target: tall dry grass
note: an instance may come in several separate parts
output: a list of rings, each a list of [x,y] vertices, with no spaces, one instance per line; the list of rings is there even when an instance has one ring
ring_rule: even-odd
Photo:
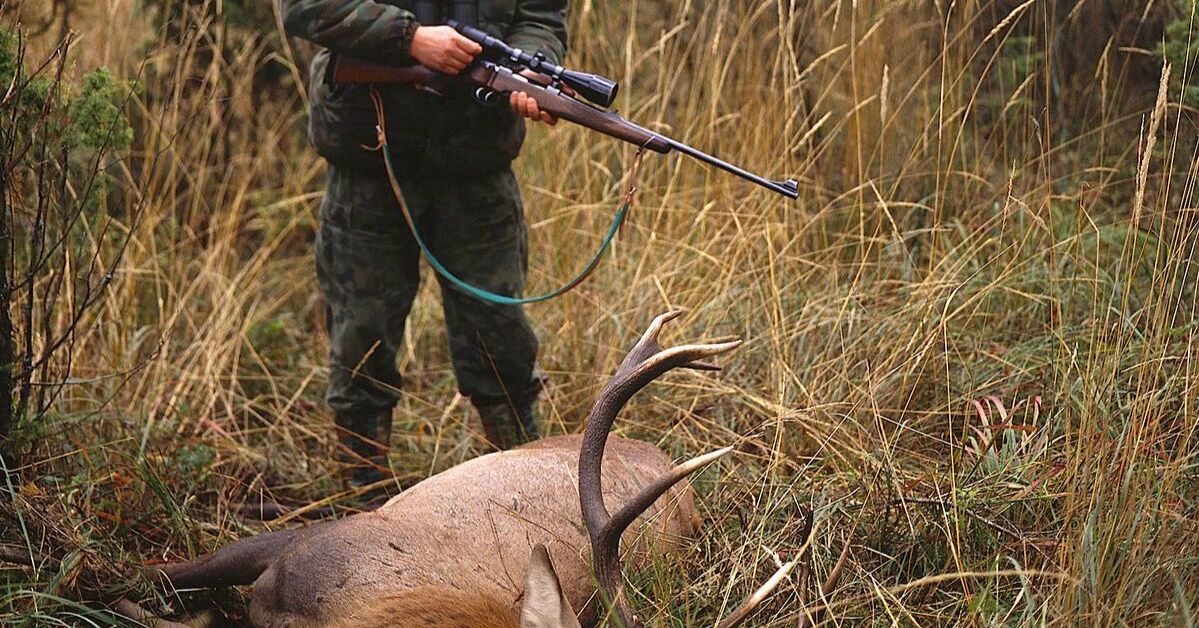
[[[792,203],[680,158],[650,158],[640,174],[638,204],[615,250],[591,281],[559,300],[528,308],[543,341],[542,365],[552,381],[542,403],[549,433],[577,431],[593,397],[642,327],[660,310],[686,307],[675,341],[736,334],[747,341],[719,376],[674,374],[633,400],[617,428],[681,456],[735,443],[739,453],[697,479],[707,525],[683,555],[631,576],[634,601],[653,625],[696,625],[725,612],[813,537],[810,566],[769,600],[752,624],[792,625],[806,602],[828,606],[830,624],[1191,624],[1199,588],[1196,455],[1197,360],[1195,111],[1183,105],[1151,48],[1165,21],[1186,16],[1186,5],[1125,2],[712,1],[608,3],[573,2],[571,64],[620,79],[624,115],[765,174],[800,178],[801,198]],[[74,623],[71,595],[148,591],[127,568],[133,561],[190,555],[254,531],[234,515],[239,504],[263,494],[293,502],[338,500],[327,411],[319,400],[328,371],[311,252],[324,167],[304,144],[303,45],[286,42],[269,22],[254,31],[232,25],[223,4],[191,2],[168,30],[128,0],[77,5],[77,64],[104,63],[146,85],[132,112],[140,128],[130,183],[145,206],[117,279],[78,337],[72,380],[5,504],[4,538],[46,559],[34,570],[5,570],[3,613],[11,621]],[[617,203],[633,150],[570,125],[535,130],[518,163],[531,227],[531,293],[572,275]],[[428,276],[400,355],[407,384],[397,417],[393,465],[405,480],[427,476],[481,452],[479,429],[452,380],[433,281]],[[847,538],[853,551],[842,585],[825,601],[812,593]],[[242,604],[235,594],[192,596],[192,609],[215,603],[236,619]],[[1187,84],[1194,67],[1185,62],[1170,69]],[[28,2],[17,9],[27,19],[41,9]]]

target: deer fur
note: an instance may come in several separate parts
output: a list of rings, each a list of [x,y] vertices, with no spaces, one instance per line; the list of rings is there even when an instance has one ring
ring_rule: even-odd
[[[563,436],[543,440],[515,450],[494,453],[470,460],[417,484],[374,511],[300,529],[269,533],[239,541],[195,561],[153,568],[154,575],[177,589],[252,584],[250,615],[256,627],[379,626],[380,614],[390,614],[397,620],[413,612],[404,625],[455,626],[517,626],[523,587],[534,547],[546,546],[569,605],[592,614],[595,589],[589,567],[589,547],[576,489],[580,436]],[[603,491],[610,500],[625,501],[637,493],[644,481],[670,470],[673,462],[653,445],[614,437],[608,445]],[[649,551],[667,551],[697,529],[691,489],[678,487],[646,512],[632,540],[643,560]]]
[[[632,395],[669,370],[677,368],[715,370],[703,360],[734,348],[739,342],[661,348],[656,339],[663,325],[681,313],[672,312],[656,318],[597,398],[583,435],[544,439],[515,450],[490,454],[461,464],[419,483],[375,511],[305,528],[268,533],[238,541],[197,560],[149,568],[149,576],[179,588],[253,584],[250,617],[257,627],[327,627],[424,626],[435,628],[573,628],[613,615],[629,628],[641,625],[623,589],[624,559],[630,557],[633,568],[644,565],[652,552],[670,551],[697,529],[693,492],[680,480],[732,450],[728,447],[677,465],[653,445],[608,435],[617,414]],[[792,561],[720,626],[737,626],[795,565]],[[844,563],[847,547],[833,572]],[[620,504],[612,514],[606,504]],[[831,590],[835,574],[823,589]]]
[[[682,478],[669,457],[652,445],[605,434],[628,397],[657,375],[630,383],[619,372],[604,392],[623,382],[622,393],[608,399],[602,392],[588,423],[603,427],[604,437],[571,435],[544,439],[515,450],[493,453],[466,462],[430,478],[396,496],[378,510],[304,528],[267,533],[239,541],[192,561],[149,568],[149,576],[179,589],[253,584],[250,615],[255,625],[265,627],[416,625],[439,626],[522,626],[526,628],[568,628],[578,608],[585,623],[596,617],[596,582],[590,564],[593,549],[580,504],[578,465],[584,448],[603,459],[602,492],[606,503],[638,504],[636,521],[623,539],[633,551],[633,567],[643,564],[652,551],[669,551],[697,530],[693,493],[686,485],[670,487]],[[622,366],[622,372],[651,356],[635,349]],[[655,338],[662,323],[678,314],[659,317],[638,347]],[[713,355],[736,345],[725,343],[695,356]],[[684,360],[660,370],[689,365]],[[592,502],[595,498],[595,478],[591,478]]]

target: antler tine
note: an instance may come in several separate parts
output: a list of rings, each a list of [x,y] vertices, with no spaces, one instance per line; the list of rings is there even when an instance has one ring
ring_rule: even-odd
[[[799,559],[795,559],[783,565],[760,587],[739,606],[717,624],[715,628],[734,628],[746,620],[761,603],[768,597],[799,563]]]
[[[623,374],[634,369],[644,361],[662,350],[658,340],[662,329],[666,323],[675,320],[685,312],[680,309],[664,313],[656,316],[634,346],[626,355],[612,380],[617,380]]]
[[[698,360],[725,352],[739,345],[741,341],[736,341],[703,345],[686,345],[663,350],[659,342],[659,336],[666,323],[675,320],[683,314],[684,310],[674,310],[655,317],[641,337],[624,359],[611,381],[610,385],[615,385],[628,379],[637,377],[646,383],[670,369],[678,367],[706,370],[720,370],[716,366],[698,361]],[[688,360],[677,362],[678,354],[696,354]],[[645,379],[647,371],[655,371],[653,375]]]
[[[639,348],[650,345],[657,345],[659,336],[666,323],[670,322],[678,318],[686,311],[682,309],[676,309],[660,314],[655,317],[642,335],[629,355],[631,356],[635,354]]]
[[[744,622],[790,573],[799,562],[799,557],[781,566],[775,574],[741,604],[717,624],[715,628],[733,628]],[[833,590],[840,578],[848,557],[851,542],[847,539],[836,563],[820,589],[821,598],[827,597]],[[800,614],[796,628],[809,628],[819,621],[824,607],[820,607],[815,613],[811,613],[804,607]],[[802,594],[800,598],[801,607],[805,605]]]
[[[665,372],[680,367],[716,369],[700,360],[731,350],[739,345],[741,341],[688,345],[663,349],[657,341],[664,324],[679,317],[683,311],[676,310],[657,316],[625,358],[617,372],[601,392],[588,417],[580,450],[579,467],[579,490],[582,513],[592,547],[593,565],[601,593],[614,608],[626,626],[639,626],[625,595],[619,559],[619,536],[632,520],[673,484],[716,457],[716,452],[700,458],[704,460],[692,468],[686,463],[675,470],[657,479],[640,495],[618,513],[619,519],[615,525],[603,500],[601,481],[602,460],[608,434],[618,412],[636,392]],[[632,502],[645,502],[640,507]],[[614,535],[609,529],[619,529]]]
[[[732,451],[734,447],[725,447],[682,463],[655,479],[621,507],[615,515],[608,516],[605,508],[601,514],[588,508],[589,496],[583,491],[584,481],[580,474],[580,495],[583,506],[584,519],[588,530],[592,548],[593,566],[602,593],[611,604],[626,627],[637,627],[642,625],[633,612],[625,594],[620,563],[620,539],[622,534],[633,521],[674,485],[689,475]],[[604,508],[601,494],[597,504],[590,507]]]
[[[640,345],[647,342],[656,342],[659,335],[665,324],[679,318],[686,311],[682,309],[676,309],[657,315],[651,322],[637,344]]]
[[[610,543],[618,543],[620,536],[637,517],[650,508],[655,501],[681,480],[734,450],[734,446],[729,446],[691,459],[676,466],[670,471],[659,476],[641,490],[638,494],[631,498],[614,514],[610,518],[602,533]]]

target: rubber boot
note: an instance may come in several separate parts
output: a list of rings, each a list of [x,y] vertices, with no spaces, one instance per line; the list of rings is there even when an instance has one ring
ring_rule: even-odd
[[[392,476],[388,460],[388,451],[392,421],[392,411],[388,410],[359,413],[338,412],[335,416],[339,444],[338,451],[338,460],[342,463],[340,472],[343,486],[348,489],[356,489],[373,484]],[[386,492],[381,487],[363,494],[363,501],[370,501]]]
[[[504,402],[495,404],[476,404],[488,443],[500,450],[506,450],[540,438],[536,420],[536,413],[532,402],[517,404]]]

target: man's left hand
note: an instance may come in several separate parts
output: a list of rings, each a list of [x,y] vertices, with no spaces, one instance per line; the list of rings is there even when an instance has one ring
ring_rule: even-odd
[[[533,120],[539,120],[552,126],[557,123],[558,118],[552,114],[541,110],[536,101],[525,92],[513,92],[510,96],[510,104],[513,110],[520,115]],[[532,71],[527,70],[521,73],[535,83],[539,83],[546,78]]]

